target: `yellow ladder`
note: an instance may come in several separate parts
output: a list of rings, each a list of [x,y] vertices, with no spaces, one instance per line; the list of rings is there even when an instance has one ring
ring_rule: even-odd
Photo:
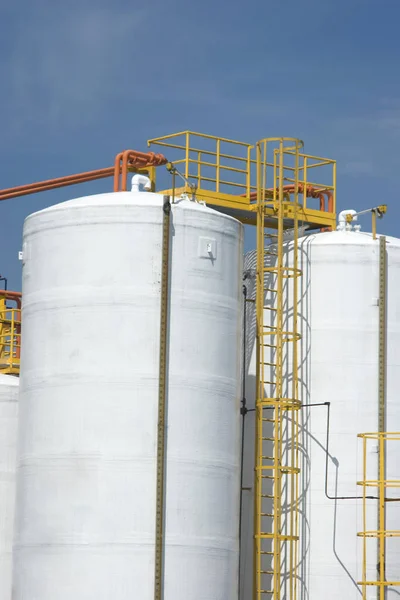
[[[19,375],[20,363],[21,339],[21,310],[19,305],[15,308],[11,308],[7,306],[7,300],[12,301],[20,300],[20,294],[13,292],[8,292],[5,290],[0,290],[0,372],[6,374]]]
[[[256,147],[257,185],[257,282],[256,303],[257,325],[257,378],[255,456],[254,569],[253,596],[255,600],[295,600],[296,595],[299,529],[298,513],[299,487],[298,410],[300,406],[298,391],[298,343],[300,339],[297,320],[298,280],[301,275],[298,265],[299,152],[302,146],[299,140],[279,138],[262,140]],[[290,227],[292,235],[289,251],[285,244],[285,230]],[[267,187],[267,173],[272,173],[272,187]],[[290,166],[284,165],[287,154],[291,157]],[[268,162],[271,144],[273,159]],[[290,211],[291,219],[286,219]]]

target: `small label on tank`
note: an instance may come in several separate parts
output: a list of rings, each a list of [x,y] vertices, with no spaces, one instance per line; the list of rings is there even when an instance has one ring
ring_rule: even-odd
[[[201,258],[206,258],[214,261],[217,257],[217,244],[216,240],[212,238],[200,237],[198,247],[198,256]]]

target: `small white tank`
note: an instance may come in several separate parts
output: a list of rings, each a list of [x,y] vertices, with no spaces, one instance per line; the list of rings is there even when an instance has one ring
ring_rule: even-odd
[[[21,377],[20,453],[13,600],[133,600],[154,599],[156,456],[160,322],[160,297],[163,197],[153,193],[123,192],[84,197],[60,204],[27,217],[24,228],[23,257],[23,339]],[[240,367],[242,247],[242,226],[238,221],[183,198],[172,205],[172,223],[166,467],[164,600],[230,600],[237,596],[240,441]]]
[[[0,374],[0,600],[11,600],[12,586],[12,553],[14,518],[15,494],[16,447],[17,442],[18,400],[18,378],[10,375]]]
[[[301,464],[299,516],[302,542],[299,549],[298,582],[298,600],[321,598],[325,600],[360,600],[361,591],[357,583],[362,577],[362,540],[356,534],[363,529],[361,500],[342,497],[362,497],[362,488],[356,485],[362,478],[362,446],[356,434],[378,431],[379,243],[370,233],[343,230],[307,236],[299,239],[299,267],[304,272],[299,281],[298,323],[302,336],[299,371],[302,404],[330,403],[330,441],[328,461],[327,496],[325,492],[325,476],[327,417],[327,406],[308,407],[301,410]],[[400,431],[400,405],[398,399],[400,384],[400,240],[387,236],[387,426],[388,431]],[[249,489],[245,493],[243,521],[242,566],[242,599],[251,598],[252,582],[252,531],[254,447],[254,413],[248,413],[246,427],[244,487]],[[253,306],[249,303],[247,329],[253,337],[249,340],[247,388],[248,407],[254,406],[256,361],[254,352],[255,318]],[[400,581],[400,544],[398,536],[387,541],[386,570],[387,581]],[[400,479],[400,441],[388,444],[387,479]],[[387,529],[400,530],[399,502],[387,503]],[[369,579],[376,579],[377,552],[375,539],[371,539],[368,546],[367,562]],[[377,479],[376,442],[368,445],[368,476]],[[248,253],[246,260],[250,297],[254,292],[255,253]],[[377,529],[377,500],[369,500],[367,516],[368,529]],[[287,264],[293,264],[292,243],[286,245]],[[368,586],[367,599],[377,599],[376,587]],[[386,598],[395,600],[400,590],[389,588]],[[400,489],[388,489],[387,496],[400,497]],[[367,494],[376,495],[377,489],[369,487]]]

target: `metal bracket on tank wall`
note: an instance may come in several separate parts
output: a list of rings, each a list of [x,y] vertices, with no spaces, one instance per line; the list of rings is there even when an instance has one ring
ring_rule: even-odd
[[[166,166],[167,170],[169,171],[172,176],[172,203],[176,202],[175,201],[176,180],[176,176],[179,176],[183,180],[187,187],[191,190],[192,196],[192,201],[196,201],[196,194],[197,186],[190,181],[187,177],[180,172],[172,162],[168,162]]]
[[[212,260],[212,261],[216,260],[217,256],[217,241],[213,238],[200,237],[198,243],[198,254],[199,258],[203,258]]]

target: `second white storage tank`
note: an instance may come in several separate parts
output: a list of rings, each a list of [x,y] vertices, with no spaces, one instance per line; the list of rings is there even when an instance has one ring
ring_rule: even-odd
[[[14,521],[16,454],[18,415],[18,391],[19,379],[15,376],[0,374],[0,600],[11,600],[12,588],[12,550]]]
[[[21,380],[21,404],[14,584],[14,600],[113,600],[153,599],[154,589],[156,458],[160,317],[160,294],[163,197],[155,194],[121,192],[72,200],[31,215],[25,222],[23,252],[23,338]],[[242,226],[237,221],[184,198],[172,206],[172,229],[167,417],[164,600],[230,600],[237,595],[240,436],[239,425],[242,250]]]
[[[351,231],[334,231],[304,237],[299,240],[299,267],[302,271],[299,283],[298,323],[301,334],[299,372],[301,401],[305,406],[300,412],[300,474],[298,511],[301,537],[298,567],[298,599],[355,600],[360,599],[363,556],[362,539],[356,535],[363,530],[362,488],[356,484],[363,476],[362,445],[356,434],[378,431],[379,288],[379,240],[374,240],[370,233]],[[400,405],[398,401],[400,380],[400,239],[387,237],[387,375],[386,430],[400,432]],[[251,599],[253,558],[252,527],[254,464],[254,413],[250,412],[246,418],[242,554],[242,600]],[[253,305],[248,304],[247,398],[249,408],[254,407],[256,363],[254,348],[255,320]],[[388,581],[400,581],[400,537],[391,537],[386,544],[386,576]],[[400,442],[390,442],[387,455],[387,478],[400,480]],[[372,538],[368,541],[367,578],[373,581],[377,578],[377,540]],[[387,503],[387,529],[400,530],[399,501]],[[377,443],[369,442],[367,459],[369,479],[377,479]],[[247,282],[250,296],[254,296],[255,252],[246,256]],[[367,500],[367,529],[377,530],[377,500]],[[286,329],[290,330],[292,298],[285,305]],[[287,264],[293,264],[293,245],[288,243],[285,250]],[[399,588],[389,587],[385,597],[389,600],[398,598]],[[376,586],[367,587],[367,598],[373,600],[378,597]],[[324,403],[330,404],[329,448],[327,448],[327,407]],[[387,490],[387,497],[400,498],[400,488]],[[285,382],[291,375],[290,360],[285,366]],[[370,487],[366,494],[377,496],[377,489]],[[328,472],[326,478],[326,455],[328,449]]]

